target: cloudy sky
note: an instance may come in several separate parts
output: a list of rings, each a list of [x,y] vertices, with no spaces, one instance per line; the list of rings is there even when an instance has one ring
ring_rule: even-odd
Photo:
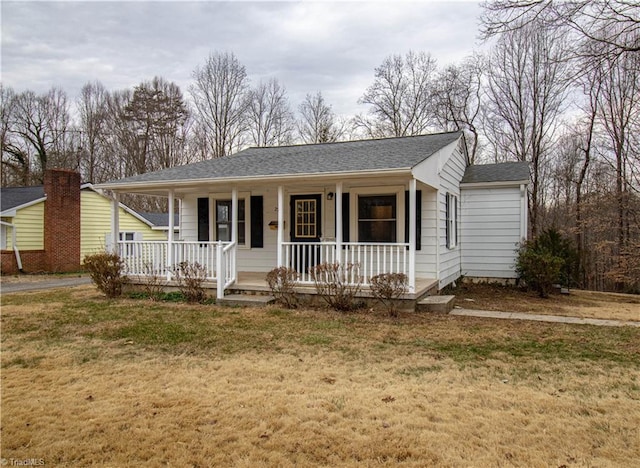
[[[403,54],[410,50],[430,52],[441,65],[458,61],[481,46],[477,39],[479,6],[477,2],[450,1],[384,2],[224,2],[210,1],[188,2],[145,1],[81,2],[12,2],[3,0],[1,4],[1,82],[17,91],[27,89],[42,92],[59,85],[75,100],[82,85],[89,81],[99,80],[109,89],[130,88],[157,75],[178,83],[186,96],[194,68],[203,63],[211,51],[232,51],[246,68],[252,83],[274,76],[286,87],[292,104],[296,106],[307,93],[321,91],[337,114],[352,115],[365,109],[356,102],[373,79],[374,68],[391,54]]]

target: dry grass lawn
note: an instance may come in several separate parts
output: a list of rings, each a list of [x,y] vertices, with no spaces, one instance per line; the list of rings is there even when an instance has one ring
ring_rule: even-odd
[[[631,321],[640,321],[640,296],[636,295],[576,290],[571,290],[569,295],[559,294],[554,294],[547,298],[541,298],[534,292],[521,291],[517,288],[483,284],[464,284],[453,290],[452,294],[456,294],[456,305],[464,308],[499,311],[528,312],[538,314],[546,314],[587,318],[609,319]]]
[[[637,466],[640,459],[640,329],[500,321],[438,315],[404,315],[396,319],[368,313],[341,314],[325,311],[224,308],[125,299],[108,302],[89,286],[65,290],[2,295],[2,458],[43,458],[47,466],[299,466],[597,466],[604,467]]]

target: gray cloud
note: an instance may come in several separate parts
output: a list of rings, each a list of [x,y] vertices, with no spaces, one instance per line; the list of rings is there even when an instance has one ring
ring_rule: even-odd
[[[476,48],[477,18],[480,9],[477,3],[447,2],[376,3],[371,2],[96,2],[2,2],[2,83],[17,90],[30,89],[40,92],[59,85],[74,99],[85,82],[99,80],[109,89],[130,87],[158,75],[176,82],[186,94],[193,70],[213,50],[233,51],[246,68],[253,82],[275,76],[285,85],[294,106],[301,101],[306,93],[321,91],[337,113],[353,114],[361,110],[356,101],[372,80],[374,69],[387,56],[394,53],[403,54],[411,49],[431,52],[442,63],[458,61]]]

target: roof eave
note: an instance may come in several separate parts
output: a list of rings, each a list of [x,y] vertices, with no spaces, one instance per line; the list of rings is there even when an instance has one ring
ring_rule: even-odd
[[[406,175],[411,173],[411,167],[402,168],[384,169],[361,171],[347,171],[312,173],[287,174],[235,177],[224,177],[193,179],[184,179],[160,181],[155,182],[151,181],[146,181],[123,183],[107,183],[94,185],[96,188],[117,191],[148,189],[152,190],[177,188],[197,185],[214,183],[245,182],[282,181],[312,178],[319,179],[325,179],[339,177],[358,177],[358,178],[375,176]]]
[[[531,182],[527,179],[521,179],[523,180],[503,181],[496,181],[474,182],[470,182],[466,183],[462,182],[460,184],[461,188],[472,188],[495,187],[518,186],[523,185],[527,185]]]

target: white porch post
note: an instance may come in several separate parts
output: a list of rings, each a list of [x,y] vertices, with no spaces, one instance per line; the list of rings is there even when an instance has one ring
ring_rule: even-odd
[[[341,181],[336,183],[335,194],[334,198],[335,202],[335,217],[336,221],[335,226],[336,259],[337,263],[341,263],[342,251],[343,235],[342,202],[342,195],[343,185]]]
[[[416,179],[412,178],[409,182],[409,262],[409,293],[415,293],[415,269],[416,247]]]
[[[284,190],[282,185],[278,186],[277,205],[277,266],[279,267],[284,266],[283,257],[284,228]]]
[[[118,244],[119,238],[119,198],[118,194],[114,191],[112,201],[111,224],[111,230],[112,242],[111,251],[115,254],[119,254],[119,248]]]
[[[173,189],[170,189],[168,196],[168,226],[169,228],[167,238],[167,280],[171,279],[173,264],[174,266],[174,222],[175,200],[175,193]]]
[[[232,223],[231,234],[231,241],[237,244],[238,238],[238,191],[236,187],[232,188],[231,219]]]

